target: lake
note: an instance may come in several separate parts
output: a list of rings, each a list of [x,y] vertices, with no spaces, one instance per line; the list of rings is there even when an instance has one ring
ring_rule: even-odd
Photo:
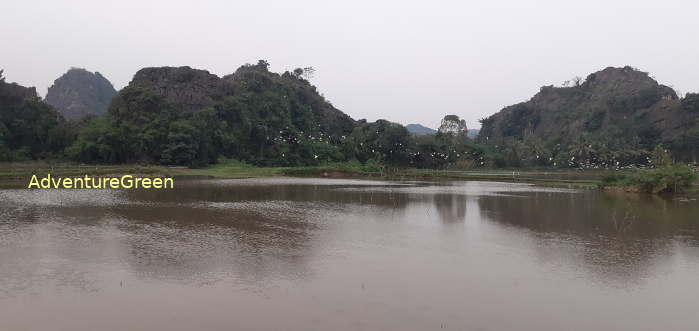
[[[0,330],[494,330],[697,330],[699,323],[699,201],[689,198],[666,198],[585,190],[544,188],[526,184],[470,181],[440,182],[398,182],[340,179],[273,178],[265,179],[176,181],[174,190],[0,190]]]

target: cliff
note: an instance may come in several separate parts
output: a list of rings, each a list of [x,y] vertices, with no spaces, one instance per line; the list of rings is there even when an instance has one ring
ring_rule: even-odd
[[[117,93],[111,83],[103,76],[98,72],[93,73],[83,69],[73,68],[54,81],[54,83],[48,90],[45,100],[45,102],[51,105],[68,120],[78,120],[89,115],[94,115],[98,116],[106,113],[112,99]]]

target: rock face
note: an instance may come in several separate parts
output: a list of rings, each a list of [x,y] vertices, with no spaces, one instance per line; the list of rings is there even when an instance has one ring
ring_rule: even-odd
[[[204,70],[193,69],[185,66],[186,67],[168,67],[146,68],[139,70],[134,77],[129,86],[136,86],[148,89],[158,95],[164,97],[166,101],[185,109],[192,110],[199,110],[209,106],[223,98],[227,91],[225,87],[225,82],[217,76]]]
[[[19,85],[16,83],[7,83],[2,76],[2,70],[0,70],[0,99],[10,102],[12,100],[19,101],[30,98],[37,98],[37,93],[35,87],[26,87]]]
[[[681,118],[686,118],[681,112],[681,102],[673,89],[659,84],[646,73],[627,66],[623,68],[610,67],[589,75],[585,81],[571,87],[561,87],[545,86],[529,101],[507,107],[482,121],[482,128],[479,135],[479,140],[511,137],[522,139],[529,137],[537,137],[548,141],[555,140],[562,143],[573,141],[586,134],[593,135],[615,134],[622,131],[632,134],[644,135],[654,143],[670,140],[679,134],[678,127]]]
[[[420,124],[409,124],[405,127],[411,134],[416,135],[429,135],[436,134],[437,131],[433,129],[424,126]]]
[[[111,83],[98,72],[93,73],[83,69],[73,68],[57,79],[49,89],[45,99],[46,102],[58,110],[66,119],[73,120],[78,120],[88,115],[101,115],[106,113],[112,99],[117,93]]]
[[[195,69],[188,67],[163,67],[145,68],[138,71],[130,83],[119,95],[120,102],[128,98],[126,91],[143,90],[162,98],[179,111],[197,111],[220,104],[225,98],[238,98],[236,102],[245,103],[254,114],[264,121],[292,116],[293,122],[304,120],[293,109],[306,109],[310,110],[314,127],[324,132],[347,136],[354,129],[355,122],[349,116],[334,107],[321,96],[309,82],[287,72],[281,75],[268,71],[267,65],[243,65],[234,73],[221,78],[204,70]],[[270,104],[264,107],[252,100],[265,100]],[[290,115],[285,113],[291,111]]]

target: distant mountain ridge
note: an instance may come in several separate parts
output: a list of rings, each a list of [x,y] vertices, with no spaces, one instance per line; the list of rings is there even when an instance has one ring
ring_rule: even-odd
[[[45,102],[51,105],[68,120],[79,120],[89,115],[93,115],[97,116],[105,114],[113,98],[118,93],[109,81],[97,71],[93,73],[81,68],[71,68],[70,70],[54,81],[54,83],[48,90],[45,100]]]
[[[432,135],[437,133],[437,130],[426,127],[420,124],[409,124],[404,127],[412,134],[415,135]],[[469,139],[475,139],[478,135],[480,130],[478,129],[467,129]]]
[[[436,134],[437,130],[426,127],[420,124],[409,124],[405,126],[408,131],[412,134],[417,135],[429,135]]]

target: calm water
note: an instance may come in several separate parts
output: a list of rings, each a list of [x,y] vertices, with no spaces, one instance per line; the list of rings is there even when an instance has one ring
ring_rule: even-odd
[[[178,182],[173,191],[52,191],[0,190],[0,330],[483,330],[699,330],[699,202],[561,189],[545,189],[522,184],[478,182],[393,182],[310,179],[257,179]]]

